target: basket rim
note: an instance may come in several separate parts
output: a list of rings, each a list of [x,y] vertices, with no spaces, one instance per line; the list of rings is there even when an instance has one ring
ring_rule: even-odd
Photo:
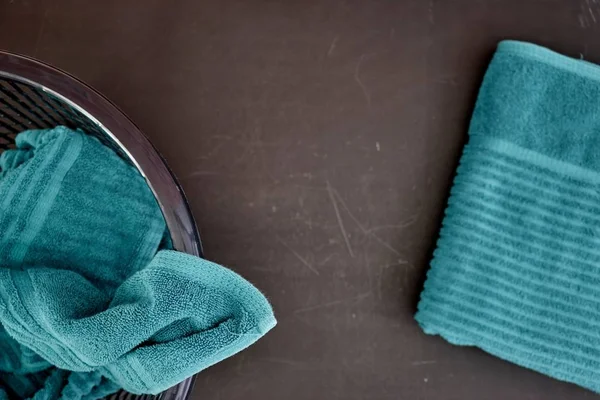
[[[199,233],[183,190],[162,156],[130,118],[113,103],[98,91],[72,75],[48,64],[30,57],[0,50],[0,76],[32,86],[50,94],[74,108],[101,128],[121,149],[131,160],[146,180],[159,204],[170,232],[173,245],[176,250],[202,257],[202,247]],[[158,398],[165,400],[185,400],[190,393],[195,377],[191,377],[159,395]]]

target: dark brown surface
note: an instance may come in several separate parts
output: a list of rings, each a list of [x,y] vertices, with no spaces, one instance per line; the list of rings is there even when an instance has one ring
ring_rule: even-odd
[[[304,1],[160,1],[116,0],[96,2],[0,0],[0,48],[33,56],[67,70],[99,89],[131,116],[164,155],[185,187],[203,236],[207,256],[240,272],[265,292],[272,301],[281,324],[251,349],[200,374],[194,399],[592,399],[593,394],[499,360],[475,349],[454,347],[437,338],[424,336],[412,318],[458,156],[466,136],[466,127],[482,74],[497,41],[506,37],[533,41],[570,55],[600,61],[600,2],[592,0]]]

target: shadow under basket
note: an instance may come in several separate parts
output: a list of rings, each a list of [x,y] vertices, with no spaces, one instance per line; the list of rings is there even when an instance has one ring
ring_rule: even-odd
[[[26,57],[0,52],[0,153],[14,146],[14,137],[23,130],[52,128],[61,125],[74,129],[79,128],[88,134],[93,135],[138,169],[152,190],[160,206],[170,232],[173,246],[176,250],[198,256],[202,255],[200,238],[187,202],[181,188],[161,156],[131,120],[107,99],[90,87],[73,77],[53,67]],[[121,391],[110,399],[143,399],[184,400],[188,398],[194,382],[194,376],[157,395],[134,395]]]

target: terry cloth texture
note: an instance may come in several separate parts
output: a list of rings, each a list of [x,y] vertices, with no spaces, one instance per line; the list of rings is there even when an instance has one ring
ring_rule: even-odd
[[[532,44],[507,41],[500,43],[483,81],[470,127],[468,143],[464,150],[451,192],[440,235],[415,318],[426,333],[440,335],[453,344],[475,346],[501,358],[559,379],[600,392],[600,67],[581,60],[569,58]]]
[[[149,187],[137,171],[94,138],[60,126],[52,130],[22,132],[16,139],[17,149],[4,152],[0,157],[0,284],[0,398],[67,399],[91,400],[103,397],[121,388],[133,393],[158,393],[209,366],[249,346],[275,325],[272,309],[263,295],[248,282],[228,269],[196,257],[160,248],[168,244],[164,219]]]

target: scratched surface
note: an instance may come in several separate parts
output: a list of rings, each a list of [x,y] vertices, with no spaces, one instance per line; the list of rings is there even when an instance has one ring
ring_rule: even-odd
[[[573,56],[600,62],[600,1],[578,0],[313,1],[203,0],[158,1],[106,0],[101,2],[0,0],[0,47],[39,58],[71,72],[96,87],[123,108],[148,135],[178,175],[188,195],[203,236],[207,256],[240,272],[266,293],[276,309],[280,324],[270,335],[249,350],[202,373],[195,388],[195,399],[478,399],[592,399],[593,394],[499,360],[475,349],[454,347],[437,338],[424,336],[412,319],[465,133],[478,85],[495,44],[502,38],[528,39]]]

